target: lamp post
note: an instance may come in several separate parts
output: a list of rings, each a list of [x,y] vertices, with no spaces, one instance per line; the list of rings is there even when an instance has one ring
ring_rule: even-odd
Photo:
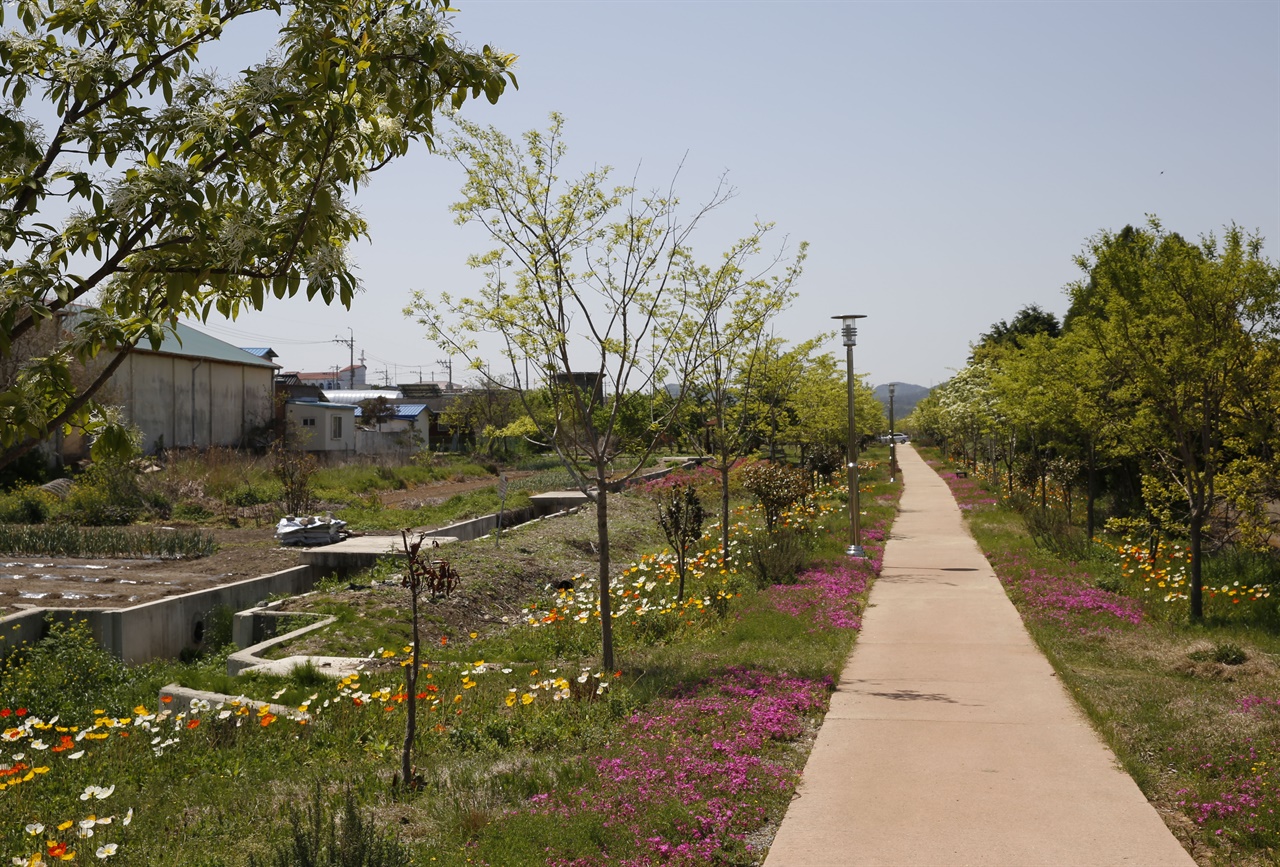
[[[896,433],[894,407],[894,403],[896,383],[891,383],[888,385],[889,393],[889,415],[890,437],[890,468],[891,482],[896,481],[898,466],[896,458]]]
[[[858,467],[857,434],[855,422],[855,383],[853,359],[853,349],[856,344],[857,330],[857,320],[867,316],[851,314],[831,317],[842,321],[842,332],[843,342],[846,349],[846,358],[848,389],[848,468],[849,502],[851,541],[846,551],[849,556],[857,558],[865,558],[865,552],[861,544],[860,523],[860,499],[858,487]]]

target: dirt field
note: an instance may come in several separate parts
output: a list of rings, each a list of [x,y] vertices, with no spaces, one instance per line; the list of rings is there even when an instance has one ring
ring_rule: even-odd
[[[298,550],[281,548],[275,544],[272,528],[212,530],[219,548],[212,556],[191,560],[166,560],[72,559],[0,555],[0,614],[11,613],[19,607],[117,608],[123,607],[274,572],[299,564]]]
[[[300,565],[297,548],[281,548],[275,541],[272,527],[211,530],[219,546],[212,556],[191,560],[168,560],[72,559],[0,555],[0,617],[26,607],[85,608],[119,608],[254,577]],[[385,493],[382,500],[390,508],[411,508],[422,504],[443,502],[456,494],[493,486],[496,482],[491,478],[445,482]]]

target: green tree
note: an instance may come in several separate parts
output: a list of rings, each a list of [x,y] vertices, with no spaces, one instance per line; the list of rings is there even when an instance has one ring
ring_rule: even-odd
[[[1215,502],[1218,477],[1231,457],[1225,441],[1238,422],[1244,396],[1267,391],[1275,378],[1275,342],[1280,326],[1280,269],[1262,255],[1263,239],[1228,226],[1221,244],[1211,235],[1197,245],[1166,231],[1154,217],[1144,230],[1128,226],[1116,234],[1104,232],[1094,238],[1077,262],[1087,276],[1070,287],[1069,328],[1083,331],[1118,386],[1136,422],[1131,429],[1152,459],[1153,471],[1163,473],[1185,497],[1190,554],[1190,611],[1193,621],[1203,618],[1202,569],[1205,528]]]
[[[675,418],[683,401],[673,401],[662,416],[650,418],[651,396],[668,366],[687,370],[688,363],[671,364],[676,342],[662,337],[676,332],[673,323],[691,312],[690,283],[682,278],[690,263],[689,236],[702,217],[730,194],[721,185],[704,205],[684,220],[673,194],[640,194],[633,186],[607,187],[610,168],[595,168],[568,182],[561,177],[567,152],[563,137],[564,119],[554,113],[547,131],[528,131],[519,144],[495,129],[462,122],[451,152],[467,172],[462,201],[453,205],[459,224],[473,223],[487,231],[495,247],[469,258],[470,265],[486,275],[486,284],[475,298],[415,292],[405,314],[417,317],[431,341],[467,358],[471,365],[485,373],[474,334],[489,333],[497,336],[512,388],[538,429],[538,438],[554,448],[567,471],[596,507],[603,666],[614,669],[610,594],[608,491],[640,470]],[[527,362],[536,366],[543,378],[544,412],[532,404],[534,394],[520,378]],[[493,385],[504,386],[497,376],[486,374]],[[696,341],[683,351],[696,352]]]
[[[489,383],[482,377],[480,381],[454,399],[441,414],[441,424],[454,430],[467,432],[474,444],[484,440],[486,450],[491,456],[495,454],[504,435],[499,432],[517,420],[525,413],[511,389]]]
[[[769,273],[782,261],[784,250],[758,265],[764,238],[773,226],[757,224],[753,233],[733,246],[715,268],[700,266],[687,269],[684,279],[693,287],[692,307],[697,313],[679,321],[675,340],[689,351],[678,354],[691,365],[682,375],[696,409],[684,417],[694,423],[685,429],[688,440],[698,449],[713,456],[711,465],[720,476],[721,556],[729,556],[730,471],[737,460],[750,451],[750,415],[745,411],[757,388],[760,352],[768,323],[795,298],[794,286],[801,273],[808,246],[802,243],[797,256],[781,275]]]
[[[979,357],[983,349],[998,347],[1020,348],[1028,339],[1041,335],[1055,338],[1061,335],[1061,325],[1055,313],[1045,311],[1035,303],[1021,308],[1009,323],[1003,320],[994,324],[990,331],[982,334],[978,345],[974,347],[972,357]]]
[[[180,316],[235,315],[243,309],[261,309],[268,294],[350,304],[359,286],[345,252],[368,228],[346,197],[414,142],[434,143],[434,113],[480,94],[495,102],[512,78],[513,56],[465,47],[454,34],[445,0],[354,0],[340,5],[323,0],[101,0],[18,0],[0,9],[0,22],[15,26],[0,35],[0,88],[9,101],[0,117],[0,359],[11,359],[19,340],[38,330],[54,334],[51,345],[17,363],[0,384],[0,467],[25,453],[62,425],[88,423],[95,394],[140,340],[157,347],[170,323]],[[281,34],[273,54],[231,78],[196,69],[199,51],[227,30],[257,20]],[[23,112],[34,99],[53,122]],[[81,382],[75,371],[84,364],[93,372]]]
[[[799,446],[802,460],[815,448],[833,446],[846,450],[848,443],[848,383],[845,359],[826,353],[805,356],[798,377],[794,382],[789,402],[791,413],[799,422],[792,429],[789,440]],[[857,441],[863,442],[887,430],[887,420],[883,403],[875,398],[873,391],[865,382],[865,375],[855,372],[855,389],[854,404]]]
[[[659,524],[676,556],[676,567],[679,578],[678,597],[682,604],[685,600],[685,582],[687,567],[687,556],[689,548],[701,538],[704,519],[704,511],[694,485],[690,484],[673,488],[669,499],[660,498],[657,509]]]
[[[387,397],[379,395],[379,396],[361,401],[359,405],[361,412],[361,419],[364,424],[376,426],[380,429],[380,425],[395,417],[395,408]]]

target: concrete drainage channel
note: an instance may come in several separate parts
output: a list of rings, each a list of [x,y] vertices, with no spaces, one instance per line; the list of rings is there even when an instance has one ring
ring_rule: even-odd
[[[220,608],[234,610],[233,641],[243,649],[228,657],[228,674],[236,675],[249,670],[285,675],[297,666],[308,664],[336,679],[350,675],[367,662],[363,658],[292,656],[275,660],[260,657],[268,649],[329,625],[337,619],[329,616],[276,637],[270,622],[286,614],[276,610],[280,603],[258,604],[268,597],[293,597],[312,591],[317,575],[348,574],[375,564],[381,557],[403,553],[400,537],[363,537],[299,552],[303,565],[255,578],[120,609],[31,608],[0,619],[0,632],[11,647],[40,640],[47,630],[47,622],[86,621],[96,641],[125,663],[136,664],[160,658],[173,658],[203,645],[213,613]],[[503,512],[503,529],[576,512],[588,498],[578,490],[533,494],[531,507]],[[295,710],[170,684],[160,691],[161,700],[187,707],[194,699],[216,704],[251,704],[282,716]],[[498,529],[499,515],[493,514],[432,530],[426,537],[444,544],[481,538]],[[669,466],[639,478],[638,482],[663,477],[675,467]],[[289,617],[307,616],[290,612]]]
[[[86,621],[96,641],[125,663],[138,664],[161,658],[175,658],[204,646],[213,613],[219,610],[246,612],[266,598],[296,596],[312,590],[318,577],[331,574],[346,575],[375,564],[381,557],[403,553],[400,537],[364,536],[313,549],[299,550],[301,565],[267,575],[118,609],[32,607],[0,619],[0,634],[9,648],[39,641],[47,631],[49,622]],[[587,498],[578,492],[554,492],[532,496],[534,506],[520,510],[509,510],[503,514],[504,528],[574,511]],[[443,544],[477,539],[493,532],[499,523],[496,513],[433,530],[429,536]]]

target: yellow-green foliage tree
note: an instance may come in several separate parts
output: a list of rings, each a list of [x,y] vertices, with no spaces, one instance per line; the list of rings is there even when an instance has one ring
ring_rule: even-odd
[[[0,367],[9,372],[0,384],[0,466],[16,459],[61,426],[89,421],[93,397],[139,340],[157,345],[175,318],[261,309],[268,294],[350,304],[359,285],[345,251],[368,228],[347,198],[378,169],[407,152],[412,142],[433,143],[435,112],[481,94],[495,102],[510,82],[514,56],[465,47],[454,34],[444,0],[162,0],[17,0],[0,10],[0,85],[8,101],[0,113],[0,360],[10,363],[19,340],[38,330],[53,335],[37,353]],[[280,31],[275,52],[233,76],[197,69],[200,50],[234,27],[254,25]],[[113,356],[86,381],[77,379],[76,369],[103,353]]]
[[[644,194],[629,186],[610,187],[608,167],[593,168],[570,180],[563,177],[567,155],[563,118],[553,114],[547,131],[531,130],[518,142],[495,129],[462,122],[452,152],[467,173],[462,200],[453,205],[459,223],[476,225],[487,232],[493,247],[468,259],[486,278],[477,295],[462,297],[416,291],[406,311],[424,326],[429,340],[467,358],[491,386],[509,388],[521,401],[540,441],[555,449],[563,465],[596,508],[599,557],[598,578],[603,666],[613,670],[608,508],[610,488],[638,472],[678,416],[683,400],[660,404],[650,399],[666,369],[688,369],[688,362],[673,363],[673,353],[698,353],[708,311],[693,309],[693,282],[684,279],[691,264],[690,235],[703,217],[730,193],[721,185],[701,207],[687,214],[671,192]],[[506,376],[489,370],[475,337],[478,333],[495,335]],[[676,333],[676,323],[690,315],[694,340],[679,344],[665,336]],[[524,379],[528,364],[542,377],[541,387],[534,391]]]
[[[1185,497],[1190,553],[1190,614],[1194,621],[1203,618],[1202,569],[1205,528],[1216,499],[1219,479],[1241,447],[1230,440],[1250,422],[1246,414],[1250,395],[1274,394],[1277,361],[1276,342],[1280,334],[1280,269],[1262,255],[1262,240],[1231,225],[1220,242],[1210,235],[1196,244],[1166,230],[1153,218],[1145,228],[1126,227],[1116,234],[1105,232],[1095,237],[1077,261],[1087,276],[1070,287],[1072,305],[1068,327],[1086,334],[1101,364],[1119,385],[1117,394],[1136,423],[1129,429],[1150,459],[1152,474],[1163,474]]]

